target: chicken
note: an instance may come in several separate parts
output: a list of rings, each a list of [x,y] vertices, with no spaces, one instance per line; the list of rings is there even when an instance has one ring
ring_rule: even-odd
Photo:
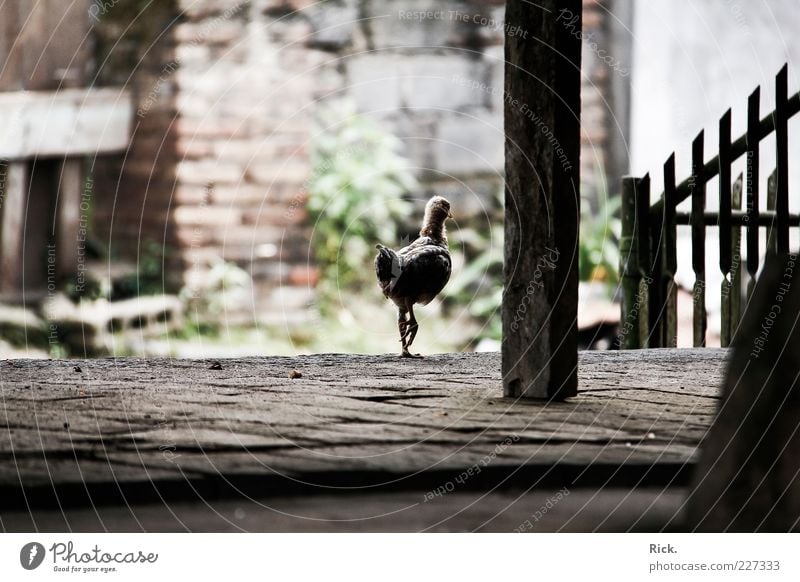
[[[417,239],[407,246],[395,251],[380,244],[376,245],[379,252],[375,260],[375,267],[379,286],[385,297],[392,300],[398,308],[398,326],[403,357],[423,357],[409,352],[419,327],[414,315],[413,306],[417,304],[426,305],[444,288],[451,274],[451,261],[446,234],[445,221],[452,216],[449,203],[444,197],[434,196],[426,205],[423,223]]]

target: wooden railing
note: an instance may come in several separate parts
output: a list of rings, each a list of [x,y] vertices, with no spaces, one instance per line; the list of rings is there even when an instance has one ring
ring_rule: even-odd
[[[673,347],[677,345],[677,287],[674,279],[677,268],[677,225],[689,226],[691,230],[692,263],[695,279],[693,290],[693,346],[706,346],[707,322],[706,297],[706,229],[718,226],[719,266],[722,275],[721,294],[722,321],[720,333],[722,346],[730,345],[741,317],[743,302],[751,296],[760,258],[759,229],[767,229],[767,252],[789,251],[789,228],[800,226],[800,216],[789,214],[788,169],[788,120],[800,111],[800,93],[788,96],[788,68],[786,64],[776,76],[776,102],[774,111],[760,120],[760,86],[748,98],[747,133],[731,141],[731,109],[719,120],[719,143],[717,155],[705,162],[703,130],[693,141],[691,175],[680,184],[676,184],[675,154],[670,155],[664,165],[664,191],[658,201],[651,205],[650,177],[623,177],[622,184],[621,280],[622,284],[621,320],[618,343],[621,350],[648,347]],[[766,211],[760,210],[759,146],[761,141],[775,132],[776,166],[767,181]],[[706,211],[706,186],[716,176],[719,180],[719,211]],[[748,283],[744,293],[741,253],[741,229],[746,228],[746,267]],[[731,183],[731,165],[742,156],[746,156],[746,172]],[[677,205],[691,197],[691,212],[677,212]],[[742,210],[743,191],[746,195],[746,208]]]

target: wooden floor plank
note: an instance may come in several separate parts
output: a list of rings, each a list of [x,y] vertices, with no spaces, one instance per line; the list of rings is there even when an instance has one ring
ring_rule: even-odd
[[[122,359],[79,361],[15,360],[0,363],[0,488],[8,500],[21,498],[8,492],[69,489],[75,492],[101,485],[128,494],[132,484],[216,483],[215,488],[244,483],[266,484],[271,477],[301,487],[424,487],[475,466],[481,470],[473,485],[487,478],[528,486],[567,466],[571,478],[593,470],[600,480],[652,478],[667,485],[696,458],[697,448],[712,419],[725,364],[725,349],[586,352],[580,356],[578,396],[560,404],[502,399],[499,354],[448,354],[406,361],[393,356],[326,355],[221,360],[221,370],[212,370],[210,361]],[[303,376],[290,380],[293,369]]]

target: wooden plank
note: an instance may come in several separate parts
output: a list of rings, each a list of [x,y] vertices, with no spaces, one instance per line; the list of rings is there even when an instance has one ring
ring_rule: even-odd
[[[789,111],[788,102],[788,65],[784,65],[776,77],[776,106],[774,114],[776,147],[776,187],[777,239],[777,252],[784,253],[789,251],[789,173],[788,128]]]
[[[506,5],[506,24],[530,31],[537,42],[531,42],[518,35],[508,35],[505,44],[506,65],[505,92],[517,99],[505,101],[505,284],[502,313],[504,331],[503,352],[503,383],[505,395],[530,398],[563,399],[574,395],[577,388],[578,231],[580,216],[580,145],[581,39],[559,21],[566,12],[574,15],[574,27],[580,31],[582,8],[580,0],[546,0],[534,4],[523,0],[509,0]]]
[[[0,274],[0,292],[4,295],[15,295],[21,289],[23,268],[23,236],[28,183],[28,165],[24,163],[0,160]]]
[[[767,231],[767,242],[766,249],[768,253],[773,253],[777,252],[777,231],[776,226],[777,220],[777,216],[775,212],[777,203],[777,170],[774,170],[767,179],[767,210],[772,212],[772,220],[769,225]]]
[[[487,494],[481,491],[456,491],[427,501],[423,492],[407,491],[383,493],[361,492],[357,495],[339,495],[329,490],[312,495],[277,497],[263,493],[257,497],[218,500],[193,498],[181,500],[158,500],[149,504],[133,503],[121,506],[28,510],[0,510],[0,530],[6,532],[140,532],[334,532],[520,532],[659,532],[679,518],[685,492],[684,488],[577,488],[566,484],[560,487],[538,488],[529,491],[497,490]]]
[[[728,311],[730,322],[731,338],[733,338],[739,325],[741,314],[743,267],[741,255],[741,226],[732,223],[730,234],[731,239],[732,261],[730,280],[730,293],[728,299]],[[740,211],[742,204],[742,194],[744,186],[744,177],[741,173],[733,184],[732,195],[732,209]]]
[[[663,244],[664,250],[662,271],[663,291],[663,343],[665,347],[677,347],[677,287],[675,281],[675,275],[677,271],[677,248],[675,170],[675,156],[673,152],[668,159],[664,166],[664,183]]]
[[[777,218],[777,214],[773,210],[760,211],[758,218],[758,225],[764,227],[770,227]],[[747,213],[743,211],[732,211],[730,221],[732,226],[745,226],[749,225]],[[704,215],[702,222],[705,226],[717,226],[719,222],[719,213],[714,211],[707,211]],[[678,225],[687,225],[691,224],[691,214],[682,212],[676,214],[676,221]],[[789,222],[790,226],[800,226],[800,215],[789,215]]]
[[[695,276],[693,290],[693,347],[704,347],[706,343],[707,322],[706,301],[706,270],[705,262],[706,258],[705,241],[706,231],[704,221],[706,201],[706,183],[701,173],[704,157],[704,131],[701,131],[692,143],[692,157],[691,198],[692,202],[691,215],[692,265]]]
[[[411,487],[415,479],[426,479],[424,486],[476,466],[489,475],[494,471],[514,482],[513,474],[528,482],[572,468],[571,478],[594,473],[602,484],[634,469],[633,483],[645,478],[668,484],[695,459],[697,447],[713,415],[724,368],[725,350],[707,348],[698,350],[646,350],[581,353],[578,396],[560,404],[501,398],[500,354],[446,354],[411,362],[390,356],[319,355],[294,358],[251,358],[221,361],[221,369],[213,369],[209,361],[134,359],[75,361],[8,361],[0,363],[0,491],[0,505],[18,498],[20,485],[30,488],[76,487],[70,494],[85,495],[84,487],[142,487],[152,492],[153,483],[185,485],[192,480],[249,479],[261,488],[277,480],[321,486],[378,487],[387,483]],[[293,369],[303,376],[290,380]]]
[[[747,252],[747,270],[749,277],[747,292],[748,302],[752,295],[759,266],[760,256],[759,224],[760,214],[760,191],[759,176],[760,154],[760,142],[758,134],[758,126],[760,111],[760,86],[749,96],[748,104],[747,153],[746,166],[747,224],[746,244]]]
[[[133,103],[130,91],[108,88],[96,89],[72,89],[55,92],[18,92],[0,93],[0,127],[4,128],[5,139],[0,142],[0,158],[19,159],[37,156],[67,156],[90,155],[123,151],[127,148],[131,133],[133,117]]]
[[[730,151],[731,147],[731,110],[729,109],[719,121],[719,254],[719,267],[722,274],[722,279],[720,292],[722,309],[720,338],[722,347],[727,347],[731,339],[731,323],[728,298],[731,292],[730,274],[732,263],[731,240],[729,234],[731,230],[731,161]]]
[[[642,289],[645,301],[643,310],[640,316],[640,346],[649,347],[652,340],[653,330],[651,326],[651,305],[655,284],[653,276],[653,264],[651,256],[651,240],[652,236],[651,229],[650,202],[651,196],[650,179],[649,172],[642,179],[637,190],[637,209],[639,230],[638,235],[638,251],[639,269],[643,280]]]
[[[620,250],[620,268],[622,276],[622,299],[620,303],[621,314],[620,321],[620,349],[637,349],[641,347],[639,334],[641,307],[643,303],[640,290],[641,282],[641,275],[639,269],[638,249],[639,223],[640,219],[637,215],[636,208],[636,200],[637,192],[641,179],[633,177],[623,177],[622,182],[622,194]]]
[[[664,283],[663,262],[664,251],[663,238],[664,225],[663,218],[663,205],[661,205],[662,212],[654,215],[652,208],[649,214],[650,228],[649,226],[650,238],[649,247],[651,251],[649,259],[649,271],[647,276],[648,288],[648,306],[649,332],[647,346],[651,348],[664,348],[666,316],[664,306],[665,306],[666,290]]]

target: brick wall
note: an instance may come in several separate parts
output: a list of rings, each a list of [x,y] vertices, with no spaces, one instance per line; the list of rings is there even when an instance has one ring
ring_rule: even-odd
[[[496,212],[492,196],[502,188],[503,150],[503,34],[526,34],[504,29],[503,2],[412,0],[407,2],[331,0],[320,5],[303,0],[173,0],[136,17],[122,9],[112,8],[96,28],[113,61],[98,65],[101,81],[134,86],[139,103],[133,144],[127,155],[98,167],[98,189],[107,193],[96,209],[97,226],[117,255],[135,255],[143,240],[163,241],[172,250],[169,272],[176,286],[201,282],[210,262],[217,258],[235,262],[251,273],[255,283],[256,314],[245,308],[243,318],[271,324],[305,321],[317,274],[309,259],[309,227],[304,206],[306,181],[312,172],[309,154],[313,116],[320,103],[345,96],[403,141],[421,185],[414,197],[420,204],[434,192],[451,197],[460,220],[486,224],[485,211]],[[586,191],[594,189],[604,174],[607,117],[601,95],[607,88],[608,66],[598,66],[596,51],[585,52],[583,172]],[[585,0],[586,27],[602,45],[605,12],[592,0]],[[122,48],[112,43],[132,20],[143,30],[122,37]]]

